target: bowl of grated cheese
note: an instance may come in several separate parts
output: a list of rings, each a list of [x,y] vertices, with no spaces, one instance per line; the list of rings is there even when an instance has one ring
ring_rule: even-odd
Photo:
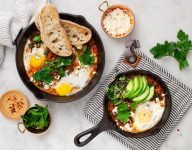
[[[111,5],[110,7],[107,1],[105,1],[99,6],[99,10],[103,12],[103,14],[101,18],[101,24],[102,28],[107,35],[113,38],[121,38],[125,37],[129,35],[133,29],[135,24],[135,20],[134,15],[131,9],[128,7],[124,5]],[[108,7],[104,10],[103,8],[105,4]]]

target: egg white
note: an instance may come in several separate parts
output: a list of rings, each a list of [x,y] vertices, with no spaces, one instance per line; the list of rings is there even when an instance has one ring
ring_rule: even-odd
[[[134,119],[134,123],[133,126],[137,129],[135,130],[141,131],[145,131],[152,128],[153,127],[159,122],[162,117],[163,113],[165,108],[161,106],[160,102],[158,103],[157,103],[154,101],[150,101],[143,103],[139,104],[136,110]],[[142,121],[140,117],[139,118],[139,113],[143,114],[144,116],[145,114],[145,112],[150,112],[150,117],[148,116],[150,118],[146,118],[149,120],[147,121]]]
[[[31,57],[36,55],[45,56],[44,51],[45,53],[45,48],[44,50],[43,46],[39,48],[35,47],[33,47],[31,51],[26,51],[26,48],[27,50],[29,43],[30,45],[30,40],[28,40],[26,44],[24,54],[24,59],[23,57],[25,69],[27,71],[29,71],[31,64],[30,66],[30,61]]]
[[[31,60],[32,55],[31,51],[26,51],[26,48],[27,50],[29,43],[30,45],[30,40],[28,40],[25,46],[24,54],[24,58],[23,56],[25,70],[28,71],[30,68],[30,58]]]
[[[74,71],[67,75],[61,78],[55,86],[55,88],[56,88],[62,84],[63,83],[67,83],[71,85],[73,89],[75,89],[75,91],[73,90],[72,92],[67,95],[69,95],[74,93],[82,89],[86,86],[89,81],[90,73],[90,67],[88,66],[83,66],[81,67],[76,67],[74,70]]]
[[[166,100],[162,100],[157,102],[153,101],[149,101],[142,103],[139,104],[135,112],[131,112],[131,116],[133,119],[133,123],[131,126],[129,122],[124,125],[125,126],[120,126],[121,129],[129,132],[136,133],[143,132],[152,128],[160,121],[163,115],[165,108],[165,106],[160,105]],[[140,117],[143,116],[141,115],[146,116],[143,118]],[[147,113],[147,114],[144,113],[148,112]],[[149,115],[147,116],[144,115]]]

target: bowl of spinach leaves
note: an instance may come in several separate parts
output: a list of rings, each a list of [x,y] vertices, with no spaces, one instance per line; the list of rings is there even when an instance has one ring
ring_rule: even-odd
[[[28,109],[25,114],[21,116],[21,117],[23,121],[18,123],[18,128],[21,133],[24,133],[25,131],[25,129],[30,132],[35,134],[39,134],[44,132],[49,128],[50,124],[50,119],[51,121],[50,115],[48,109],[48,105],[47,105],[44,107],[41,106],[37,104],[35,104],[35,106]],[[25,128],[24,130],[21,130],[20,125],[23,124]]]

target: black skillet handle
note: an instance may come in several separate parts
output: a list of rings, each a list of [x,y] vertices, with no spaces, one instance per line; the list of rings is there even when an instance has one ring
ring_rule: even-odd
[[[87,130],[86,130],[79,134],[74,138],[74,142],[76,146],[81,147],[87,144],[88,143],[100,133],[103,131],[99,129],[98,126],[99,125],[97,125],[93,127]],[[89,135],[84,141],[80,141],[81,138],[87,135],[88,135]]]
[[[87,130],[86,130],[79,134],[74,138],[74,142],[76,146],[81,147],[87,144],[94,138],[99,134],[104,131],[110,130],[114,130],[113,129],[110,125],[106,120],[102,119],[102,121],[97,125]],[[88,135],[89,135],[85,140],[81,141],[79,140],[85,136]]]

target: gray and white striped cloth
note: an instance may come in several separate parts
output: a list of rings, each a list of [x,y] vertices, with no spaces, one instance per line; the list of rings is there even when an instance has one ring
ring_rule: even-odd
[[[128,138],[121,135],[113,131],[109,131],[108,133],[120,142],[129,148],[133,150],[157,150],[163,142],[167,136],[176,125],[181,118],[190,106],[191,106],[192,102],[192,90],[180,82],[174,77],[164,69],[149,58],[143,53],[141,51],[137,50],[136,51],[142,58],[141,62],[139,64],[135,69],[149,70],[161,77],[163,80],[167,85],[170,91],[172,98],[172,108],[171,113],[166,123],[163,127],[158,134],[143,138]],[[115,68],[105,80],[98,90],[88,103],[84,109],[84,113],[85,117],[89,119],[92,123],[97,124],[101,119],[103,115],[103,102],[106,88],[113,80],[117,74],[125,72],[134,69],[125,64],[121,62],[125,58],[125,54],[124,52],[119,60]]]
[[[14,47],[13,42],[17,36],[21,28],[24,28],[29,25],[30,21],[34,15],[40,8],[46,4],[47,0],[15,0],[14,3],[13,7],[12,12],[5,12],[0,11],[0,21],[1,19],[0,28],[0,65],[1,65],[4,59],[4,53],[5,47],[15,48]]]

